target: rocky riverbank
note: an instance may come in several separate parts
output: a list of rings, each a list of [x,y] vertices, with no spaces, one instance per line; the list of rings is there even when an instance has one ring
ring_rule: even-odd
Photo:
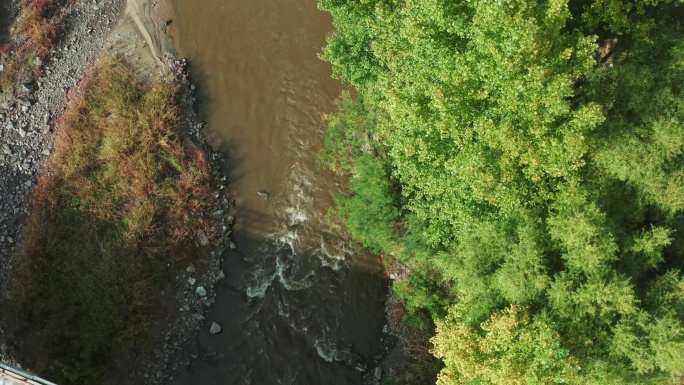
[[[36,175],[40,172],[42,163],[49,155],[53,144],[52,125],[56,116],[62,111],[69,92],[76,85],[88,63],[92,62],[99,50],[103,48],[112,29],[121,17],[121,0],[103,0],[94,2],[75,2],[68,16],[64,35],[50,56],[50,60],[43,66],[43,75],[36,83],[22,86],[18,96],[0,96],[0,243],[0,295],[4,296],[12,277],[11,255],[21,235],[21,228],[28,212],[28,198]],[[0,360],[11,362],[12,345],[0,325],[0,338],[3,342],[1,346]],[[3,308],[3,313],[12,310]]]
[[[205,144],[202,133],[203,123],[196,113],[194,92],[195,86],[190,83],[186,63],[174,59],[167,51],[168,45],[164,38],[164,28],[167,23],[164,4],[131,1],[127,4],[120,0],[82,1],[76,0],[70,7],[63,35],[43,67],[43,75],[34,83],[25,85],[17,95],[0,99],[0,262],[0,295],[5,296],[13,275],[11,256],[21,237],[21,230],[28,213],[28,201],[36,176],[40,174],[53,146],[54,121],[70,100],[70,95],[87,67],[103,51],[122,57],[133,66],[141,78],[160,78],[177,85],[184,126],[194,144],[204,150],[212,162],[214,196],[217,205],[208,214],[215,221],[218,245],[214,247],[203,233],[197,233],[197,242],[210,252],[176,275],[177,284],[163,291],[162,314],[156,322],[154,337],[148,349],[139,354],[139,368],[129,368],[115,377],[111,383],[162,383],[172,377],[175,370],[199,354],[195,345],[197,332],[205,328],[207,332],[220,333],[220,325],[205,325],[204,312],[214,304],[214,289],[224,277],[221,265],[223,251],[236,246],[230,239],[230,228],[235,219],[231,216],[232,200],[228,194],[221,170],[224,158]],[[22,341],[13,341],[2,326],[2,316],[13,309],[0,309],[0,360],[15,364],[13,354]]]

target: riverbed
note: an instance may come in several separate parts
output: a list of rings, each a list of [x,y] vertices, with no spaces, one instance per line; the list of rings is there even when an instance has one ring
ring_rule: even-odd
[[[317,9],[315,0],[299,1],[209,0],[201,1],[174,0],[172,22],[168,28],[180,56],[189,60],[198,90],[199,111],[206,119],[209,139],[213,147],[229,155],[225,171],[236,205],[234,235],[237,250],[226,253],[223,265],[227,277],[207,318],[208,324],[215,322],[222,326],[222,332],[213,336],[204,330],[199,340],[201,354],[174,378],[171,384],[362,384],[381,352],[380,340],[384,323],[383,303],[388,283],[379,258],[356,250],[338,227],[325,218],[336,194],[344,188],[344,181],[320,168],[317,159],[326,131],[324,116],[334,111],[334,103],[343,86],[331,78],[331,66],[317,57],[333,27],[331,16]]]

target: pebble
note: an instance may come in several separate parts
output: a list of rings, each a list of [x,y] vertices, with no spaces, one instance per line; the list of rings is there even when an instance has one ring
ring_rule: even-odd
[[[224,279],[225,277],[225,273],[221,270],[218,275],[216,279],[216,281],[219,281]]]
[[[197,280],[195,279],[197,278],[191,277],[189,278],[188,279],[188,283],[192,286],[194,286],[195,285]]]
[[[197,233],[197,239],[201,247],[204,247],[208,245],[209,243],[209,241],[205,234],[202,230],[198,230]]]
[[[382,377],[382,368],[380,367],[376,367],[374,371],[374,377],[378,380],[380,380]]]
[[[210,334],[218,334],[222,330],[220,326],[215,322],[213,322],[209,330]]]
[[[202,286],[198,286],[195,291],[200,297],[205,297],[207,294],[206,289]]]

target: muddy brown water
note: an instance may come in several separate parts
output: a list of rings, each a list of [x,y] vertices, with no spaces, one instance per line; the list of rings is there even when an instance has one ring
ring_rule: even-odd
[[[363,376],[354,368],[359,363],[368,365],[380,351],[379,341],[384,320],[383,304],[387,283],[381,263],[376,257],[356,252],[349,247],[349,242],[324,219],[335,195],[342,187],[340,179],[318,168],[317,159],[325,134],[324,114],[332,112],[342,86],[331,78],[331,66],[316,57],[333,27],[330,16],[316,9],[316,0],[173,0],[174,16],[169,29],[180,55],[190,60],[194,80],[198,82],[200,109],[207,121],[212,146],[228,154],[230,167],[227,171],[232,195],[236,200],[235,252],[227,253],[223,266],[227,277],[207,318],[207,324],[200,336],[200,356],[174,378],[171,384],[363,384]],[[210,322],[217,322],[223,329],[219,335],[208,335]]]

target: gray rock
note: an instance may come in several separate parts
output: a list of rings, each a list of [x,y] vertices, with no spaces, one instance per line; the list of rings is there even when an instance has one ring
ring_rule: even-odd
[[[8,121],[6,125],[6,128],[10,130],[14,129],[14,125],[12,121]]]
[[[229,242],[229,247],[231,250],[235,250],[236,248],[236,244],[232,241]]]
[[[206,289],[202,286],[198,286],[195,291],[200,297],[205,297],[207,294]]]
[[[222,330],[220,326],[215,322],[213,322],[210,328],[210,334],[218,334]]]
[[[231,215],[226,218],[226,222],[227,220],[228,225],[232,225],[235,221],[235,217]]]
[[[377,380],[381,380],[382,376],[382,368],[380,367],[376,367],[374,371],[374,376]]]
[[[224,211],[222,210],[217,210],[211,213],[211,217],[215,219],[220,219],[223,215]]]
[[[205,319],[205,317],[201,314],[197,313],[193,313],[195,314],[192,314],[192,317],[197,320],[200,321],[206,320]]]
[[[197,239],[201,247],[207,246],[209,243],[209,241],[205,234],[202,230],[198,230],[197,233]]]
[[[192,277],[188,278],[188,283],[192,286],[194,286],[196,282],[196,278]]]
[[[217,276],[216,281],[219,281],[224,279],[225,278],[225,274],[222,269]]]
[[[386,324],[385,324],[382,329],[382,332],[386,334],[389,333],[389,326]]]

